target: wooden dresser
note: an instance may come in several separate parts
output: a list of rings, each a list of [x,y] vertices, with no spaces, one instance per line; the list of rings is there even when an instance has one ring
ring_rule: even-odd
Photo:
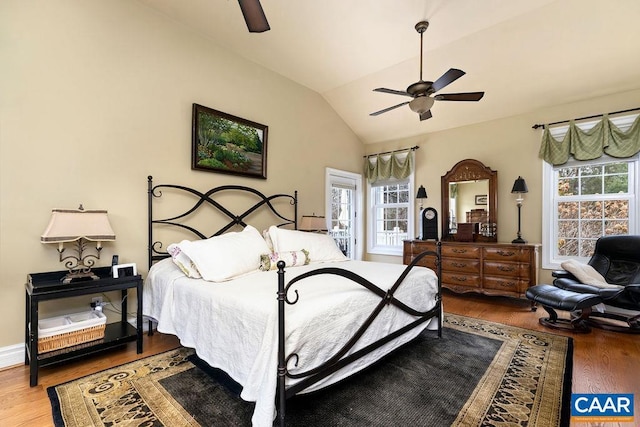
[[[475,292],[487,295],[499,295],[526,299],[525,293],[527,288],[537,284],[538,263],[540,244],[521,244],[465,242],[442,242],[441,252],[442,286],[455,292]],[[403,251],[403,264],[409,264],[414,257],[425,250],[435,250],[435,241],[405,240]],[[426,257],[419,263],[435,270],[435,260],[431,257]]]

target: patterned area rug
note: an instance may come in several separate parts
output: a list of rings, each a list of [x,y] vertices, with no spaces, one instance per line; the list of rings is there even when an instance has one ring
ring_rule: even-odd
[[[320,391],[296,397],[287,402],[287,426],[384,426],[398,425],[425,426],[568,426],[572,363],[572,342],[569,338],[446,313],[442,340],[427,330],[415,340],[366,370],[340,383]],[[193,355],[193,350],[181,348],[49,388],[55,426],[73,427],[108,426],[249,426],[253,405],[238,398],[240,387],[223,373],[210,367]]]

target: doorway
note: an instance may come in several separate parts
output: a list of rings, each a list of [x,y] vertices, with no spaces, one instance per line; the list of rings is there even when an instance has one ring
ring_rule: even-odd
[[[326,187],[326,199],[327,203],[325,216],[329,219],[329,233],[335,240],[341,250],[348,258],[362,260],[362,231],[363,227],[360,212],[362,208],[362,178],[360,174],[327,168],[325,181]]]

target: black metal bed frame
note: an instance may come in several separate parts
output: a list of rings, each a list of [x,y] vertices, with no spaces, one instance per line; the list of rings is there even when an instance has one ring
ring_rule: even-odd
[[[296,394],[425,322],[434,318],[438,319],[437,337],[442,337],[442,308],[441,265],[440,261],[441,243],[437,242],[435,251],[427,251],[417,255],[397,279],[390,289],[384,291],[369,281],[353,272],[340,268],[319,268],[298,276],[287,283],[285,279],[285,265],[283,261],[278,262],[278,288],[277,292],[278,310],[278,355],[276,404],[277,412],[276,421],[281,427],[285,427],[286,400]],[[290,361],[295,358],[293,366],[297,367],[298,356],[295,352],[286,356],[285,343],[285,304],[294,305],[299,299],[298,289],[293,289],[294,299],[287,298],[292,286],[306,278],[319,275],[335,275],[344,277],[364,287],[378,296],[380,300],[362,325],[357,328],[348,342],[326,361],[316,367],[300,372],[291,372],[288,367]],[[268,197],[256,190],[248,187],[232,185],[217,187],[203,193],[190,188],[178,185],[153,185],[152,176],[148,176],[148,259],[150,268],[154,262],[170,256],[165,252],[161,252],[162,243],[153,239],[153,225],[160,224],[177,227],[187,230],[200,238],[208,237],[190,226],[178,222],[194,212],[204,203],[208,203],[230,218],[230,222],[218,230],[212,236],[219,235],[236,225],[246,226],[245,218],[261,207],[267,207],[279,218],[284,221],[278,226],[291,225],[297,229],[297,190],[294,195],[278,194]],[[409,272],[426,256],[434,256],[438,279],[434,308],[423,312],[414,309],[397,299],[394,295]],[[405,326],[378,340],[352,353],[348,354],[385,306],[390,304],[417,318]],[[183,213],[170,218],[160,219],[153,219],[152,200],[162,196],[161,188],[170,188],[190,193],[198,199],[196,204]],[[212,198],[216,193],[227,190],[252,193],[261,200],[238,216]],[[276,210],[271,202],[283,198],[288,199],[294,208],[294,219],[287,218]],[[286,378],[300,379],[296,384],[286,388]]]
[[[164,246],[161,241],[153,240],[153,224],[162,224],[187,230],[200,239],[204,239],[222,234],[237,225],[246,226],[245,219],[262,207],[266,207],[278,218],[284,222],[276,225],[280,227],[290,225],[297,229],[297,190],[293,196],[285,194],[278,194],[267,196],[255,189],[249,187],[234,185],[226,185],[213,188],[204,193],[185,186],[170,184],[163,184],[153,185],[153,177],[148,175],[148,267],[150,268],[155,261],[161,260],[170,256],[166,251],[162,252],[158,250]],[[160,219],[153,219],[153,199],[162,197],[162,189],[175,189],[193,195],[196,200],[195,204],[184,212],[172,217]],[[229,218],[229,222],[209,236],[202,233],[196,229],[178,221],[185,219],[199,209],[205,202]],[[226,191],[234,191],[238,193],[246,193],[256,196],[260,200],[240,214],[236,214],[224,206],[212,196]],[[275,209],[272,202],[279,200],[287,200],[294,208],[294,218],[287,218]]]

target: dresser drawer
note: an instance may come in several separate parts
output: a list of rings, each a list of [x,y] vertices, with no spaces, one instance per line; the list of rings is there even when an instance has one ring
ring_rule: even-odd
[[[489,260],[500,260],[507,261],[524,262],[528,262],[530,255],[530,251],[522,248],[512,247],[483,247],[484,255],[484,259]]]
[[[444,258],[442,261],[442,271],[452,272],[471,273],[480,274],[480,261],[476,259],[454,258]]]
[[[477,246],[465,245],[443,245],[441,249],[442,257],[444,258],[448,257],[457,258],[473,258],[480,259],[481,252],[481,248]]]
[[[484,275],[500,275],[512,277],[528,278],[530,271],[530,265],[521,263],[514,262],[484,261]]]
[[[442,271],[442,281],[443,285],[453,285],[474,288],[480,288],[481,284],[480,276],[479,275],[460,273],[448,272]]]
[[[435,273],[436,269],[436,265],[435,260],[436,260],[435,256],[427,256],[418,261],[417,265],[429,268],[433,270]],[[410,262],[410,261],[406,263],[404,264],[409,264]]]
[[[526,290],[530,281],[517,278],[500,277],[490,276],[484,276],[483,283],[483,288],[487,290],[494,290],[503,292],[508,293],[523,294]]]
[[[441,282],[443,287],[456,292],[464,293],[471,292],[494,296],[505,296],[525,299],[526,288],[537,284],[539,244],[513,244],[507,243],[442,241],[441,246]],[[403,262],[407,265],[420,253],[426,250],[436,250],[436,242],[417,240],[404,240]],[[426,257],[419,264],[437,271],[433,257]]]

